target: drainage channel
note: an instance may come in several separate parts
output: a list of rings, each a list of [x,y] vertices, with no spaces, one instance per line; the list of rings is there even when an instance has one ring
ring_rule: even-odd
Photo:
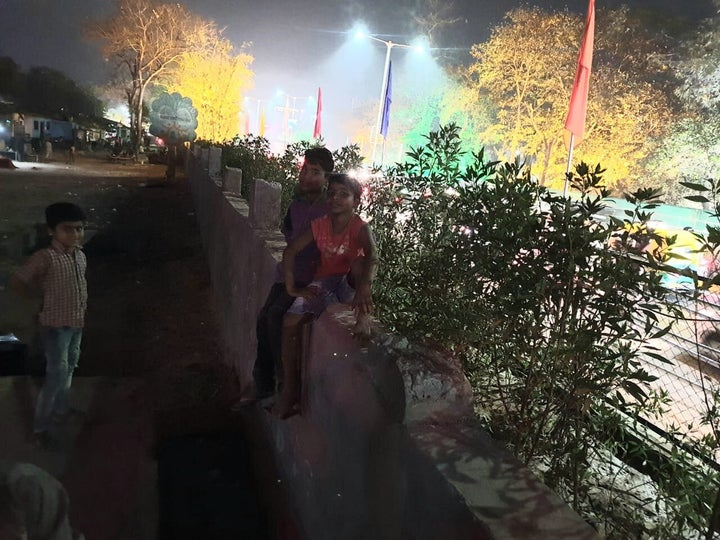
[[[207,539],[228,539],[263,540],[269,538],[267,513],[258,495],[257,480],[253,473],[251,451],[244,434],[239,431],[221,431],[199,434],[185,435],[166,440],[158,447],[158,487],[159,507],[158,540]]]

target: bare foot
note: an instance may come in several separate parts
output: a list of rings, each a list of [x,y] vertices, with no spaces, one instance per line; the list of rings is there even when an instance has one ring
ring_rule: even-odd
[[[281,394],[271,409],[271,413],[279,419],[286,419],[291,417],[300,413],[300,407],[298,401],[295,397],[283,395]]]
[[[370,337],[371,333],[371,327],[369,318],[365,316],[358,316],[355,324],[353,328],[352,332],[355,336],[362,337]]]

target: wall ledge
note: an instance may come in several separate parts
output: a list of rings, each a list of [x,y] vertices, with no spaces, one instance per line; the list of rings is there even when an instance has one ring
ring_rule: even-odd
[[[259,408],[252,417],[270,443],[271,455],[304,538],[319,540],[345,538],[452,540],[567,538],[596,539],[596,532],[512,456],[492,440],[473,417],[473,393],[457,359],[386,333],[379,324],[370,340],[358,340],[349,333],[355,319],[346,306],[333,306],[307,329],[303,381],[302,414],[280,421]],[[207,254],[225,356],[246,391],[252,384],[252,369],[255,357],[255,321],[274,279],[276,263],[282,255],[285,240],[279,231],[264,231],[251,227],[247,202],[222,190],[201,165],[204,153],[195,161],[192,153],[187,168],[196,207],[196,215]]]

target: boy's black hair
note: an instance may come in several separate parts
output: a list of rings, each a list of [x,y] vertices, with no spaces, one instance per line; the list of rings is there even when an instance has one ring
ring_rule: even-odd
[[[67,222],[86,221],[86,216],[82,209],[73,203],[65,202],[60,202],[49,205],[45,210],[46,224],[50,229],[54,229],[60,222]]]
[[[347,187],[352,193],[356,201],[359,201],[361,199],[362,191],[362,185],[354,178],[346,174],[342,173],[336,173],[328,175],[328,187],[334,183],[341,184]]]
[[[326,174],[332,172],[334,168],[334,160],[331,152],[326,147],[314,147],[306,150],[304,154],[305,160],[307,162],[314,165],[319,165],[324,170]]]

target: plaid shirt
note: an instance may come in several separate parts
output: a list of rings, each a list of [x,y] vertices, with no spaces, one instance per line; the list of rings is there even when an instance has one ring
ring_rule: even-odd
[[[15,274],[22,282],[39,287],[43,295],[43,306],[38,318],[42,326],[58,327],[65,326],[79,328],[84,327],[84,318],[87,305],[87,284],[85,275],[87,264],[85,255],[80,248],[68,250],[54,238],[50,247],[34,253],[27,262]]]

